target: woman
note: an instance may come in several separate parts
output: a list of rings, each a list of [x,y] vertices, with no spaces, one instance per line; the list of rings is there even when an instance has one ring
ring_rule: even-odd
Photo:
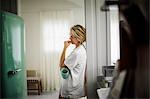
[[[84,27],[80,25],[76,25],[72,27],[71,26],[70,33],[70,40],[64,42],[64,47],[60,60],[60,67],[61,69],[65,67],[67,67],[69,71],[69,77],[65,79],[62,79],[61,87],[60,92],[60,99],[70,98],[77,99],[82,97],[85,96],[84,87],[85,89],[85,78],[86,60],[86,50],[84,44],[82,43],[86,41],[86,31]],[[72,53],[65,59],[65,53],[67,48],[71,43],[75,45],[76,46]]]

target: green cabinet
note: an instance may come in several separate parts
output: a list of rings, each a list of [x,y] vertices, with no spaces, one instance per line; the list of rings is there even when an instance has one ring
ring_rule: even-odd
[[[0,12],[0,20],[1,24],[0,29],[0,37],[1,39],[0,44],[1,64],[0,62],[1,66],[0,68],[1,70],[1,98],[14,99],[20,99],[24,98],[27,94],[26,74],[25,70],[24,51],[24,22],[21,17],[17,16],[17,15],[6,12]]]

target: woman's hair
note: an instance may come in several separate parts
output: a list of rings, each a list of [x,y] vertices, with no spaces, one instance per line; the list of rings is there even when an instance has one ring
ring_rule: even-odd
[[[81,44],[86,41],[86,30],[83,26],[76,24],[78,25],[73,25],[75,26],[71,27],[71,30],[73,34],[77,39],[80,43]]]

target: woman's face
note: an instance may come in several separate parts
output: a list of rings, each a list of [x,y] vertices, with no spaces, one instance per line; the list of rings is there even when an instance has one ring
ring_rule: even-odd
[[[78,41],[77,38],[73,35],[72,31],[74,30],[71,30],[70,35],[70,39],[72,44],[78,44]]]

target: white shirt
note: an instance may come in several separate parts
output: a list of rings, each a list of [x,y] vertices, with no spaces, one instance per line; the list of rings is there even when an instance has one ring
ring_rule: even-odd
[[[86,50],[83,45],[81,45],[79,46],[73,50],[73,52],[65,59],[64,63],[69,69],[71,73],[67,79],[63,79],[62,77],[61,93],[62,98],[63,97],[70,98],[74,98],[76,99],[81,97],[84,96],[84,79],[85,75],[86,61]]]

